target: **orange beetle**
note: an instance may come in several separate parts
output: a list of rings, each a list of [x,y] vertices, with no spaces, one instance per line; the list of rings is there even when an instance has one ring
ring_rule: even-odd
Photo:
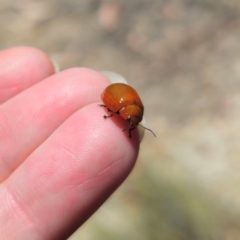
[[[122,83],[116,83],[109,85],[103,92],[101,96],[103,103],[99,106],[106,107],[111,114],[109,116],[105,115],[104,114],[104,118],[108,118],[113,116],[114,113],[120,115],[124,120],[128,121],[129,125],[130,126],[122,131],[129,130],[129,138],[131,138],[131,131],[137,127],[140,121],[141,122],[142,120],[144,111],[144,107],[140,98],[136,91],[130,86],[126,84]],[[140,125],[142,127],[152,132],[155,137],[155,135],[151,130]]]

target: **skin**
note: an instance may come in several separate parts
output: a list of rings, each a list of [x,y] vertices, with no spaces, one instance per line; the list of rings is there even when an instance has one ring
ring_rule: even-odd
[[[128,125],[120,116],[113,116],[112,121],[105,121],[102,116],[106,113],[105,109],[98,106],[101,93],[110,83],[108,79],[99,73],[90,69],[78,68],[70,69],[54,74],[53,66],[49,58],[42,52],[33,48],[19,47],[5,50],[0,52],[0,179],[0,199],[1,203],[0,214],[0,239],[31,239],[38,240],[65,239],[73,233],[75,229],[85,222],[126,178],[132,169],[137,158],[139,147],[139,140],[137,131],[133,130],[133,138],[129,140],[127,134],[120,131]]]

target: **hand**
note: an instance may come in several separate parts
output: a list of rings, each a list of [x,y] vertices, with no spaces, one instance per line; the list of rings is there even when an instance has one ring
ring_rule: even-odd
[[[53,64],[45,54],[35,49],[24,47],[5,50],[0,52],[0,182],[0,206],[0,239],[32,239],[36,240],[65,239],[78,227],[89,218],[122,182],[127,176],[133,167],[138,154],[139,142],[137,130],[134,130],[132,139],[128,139],[128,133],[120,131],[128,124],[117,115],[110,119],[104,119],[105,109],[98,106],[101,101],[100,96],[105,87],[109,84],[109,80],[101,74],[93,70],[81,68],[70,69],[54,74]]]

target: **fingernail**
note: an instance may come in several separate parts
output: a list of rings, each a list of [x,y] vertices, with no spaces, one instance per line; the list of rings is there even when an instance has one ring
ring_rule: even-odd
[[[56,61],[54,59],[50,58],[52,62],[54,68],[54,72],[57,73],[60,71],[60,68]]]
[[[110,71],[102,71],[101,73],[107,77],[112,83],[123,83],[128,84],[127,80],[122,76],[114,72]],[[141,142],[144,136],[145,129],[139,126],[136,128],[138,129],[140,142]],[[146,124],[146,122],[144,116],[142,120],[139,124],[141,124],[144,128]]]
[[[145,129],[139,126],[137,127],[139,132],[140,144],[144,136],[145,130]],[[142,121],[138,124],[143,125],[141,126],[146,127],[146,121],[144,117],[143,117]]]
[[[108,71],[102,71],[101,73],[107,77],[112,83],[123,83],[128,84],[127,80],[122,76],[114,72]]]

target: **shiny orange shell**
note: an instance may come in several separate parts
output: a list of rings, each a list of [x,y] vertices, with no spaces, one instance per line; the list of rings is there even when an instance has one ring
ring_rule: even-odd
[[[128,120],[128,118],[135,117],[137,116],[137,120],[138,121],[133,124],[136,125],[142,120],[144,109],[144,107],[140,98],[137,92],[130,86],[126,84],[122,83],[116,83],[108,86],[104,91],[101,96],[102,100],[105,105],[110,111],[114,113],[118,113],[126,120]],[[126,109],[129,111],[124,111],[124,109]],[[121,111],[122,109],[122,113],[121,115]]]
[[[129,134],[129,138],[131,138],[131,131],[135,129],[142,120],[144,111],[144,107],[140,98],[136,91],[130,86],[126,84],[122,83],[116,83],[108,86],[104,91],[101,96],[102,100],[104,104],[100,104],[100,106],[107,108],[110,113],[111,111],[111,115],[106,115],[102,116],[106,119],[111,117],[115,114],[119,114],[123,119],[127,121],[129,125],[128,128],[123,129],[123,131],[127,130],[128,129]],[[147,130],[152,132],[152,133],[156,138],[156,136],[152,130],[147,128],[140,125],[143,128]]]

